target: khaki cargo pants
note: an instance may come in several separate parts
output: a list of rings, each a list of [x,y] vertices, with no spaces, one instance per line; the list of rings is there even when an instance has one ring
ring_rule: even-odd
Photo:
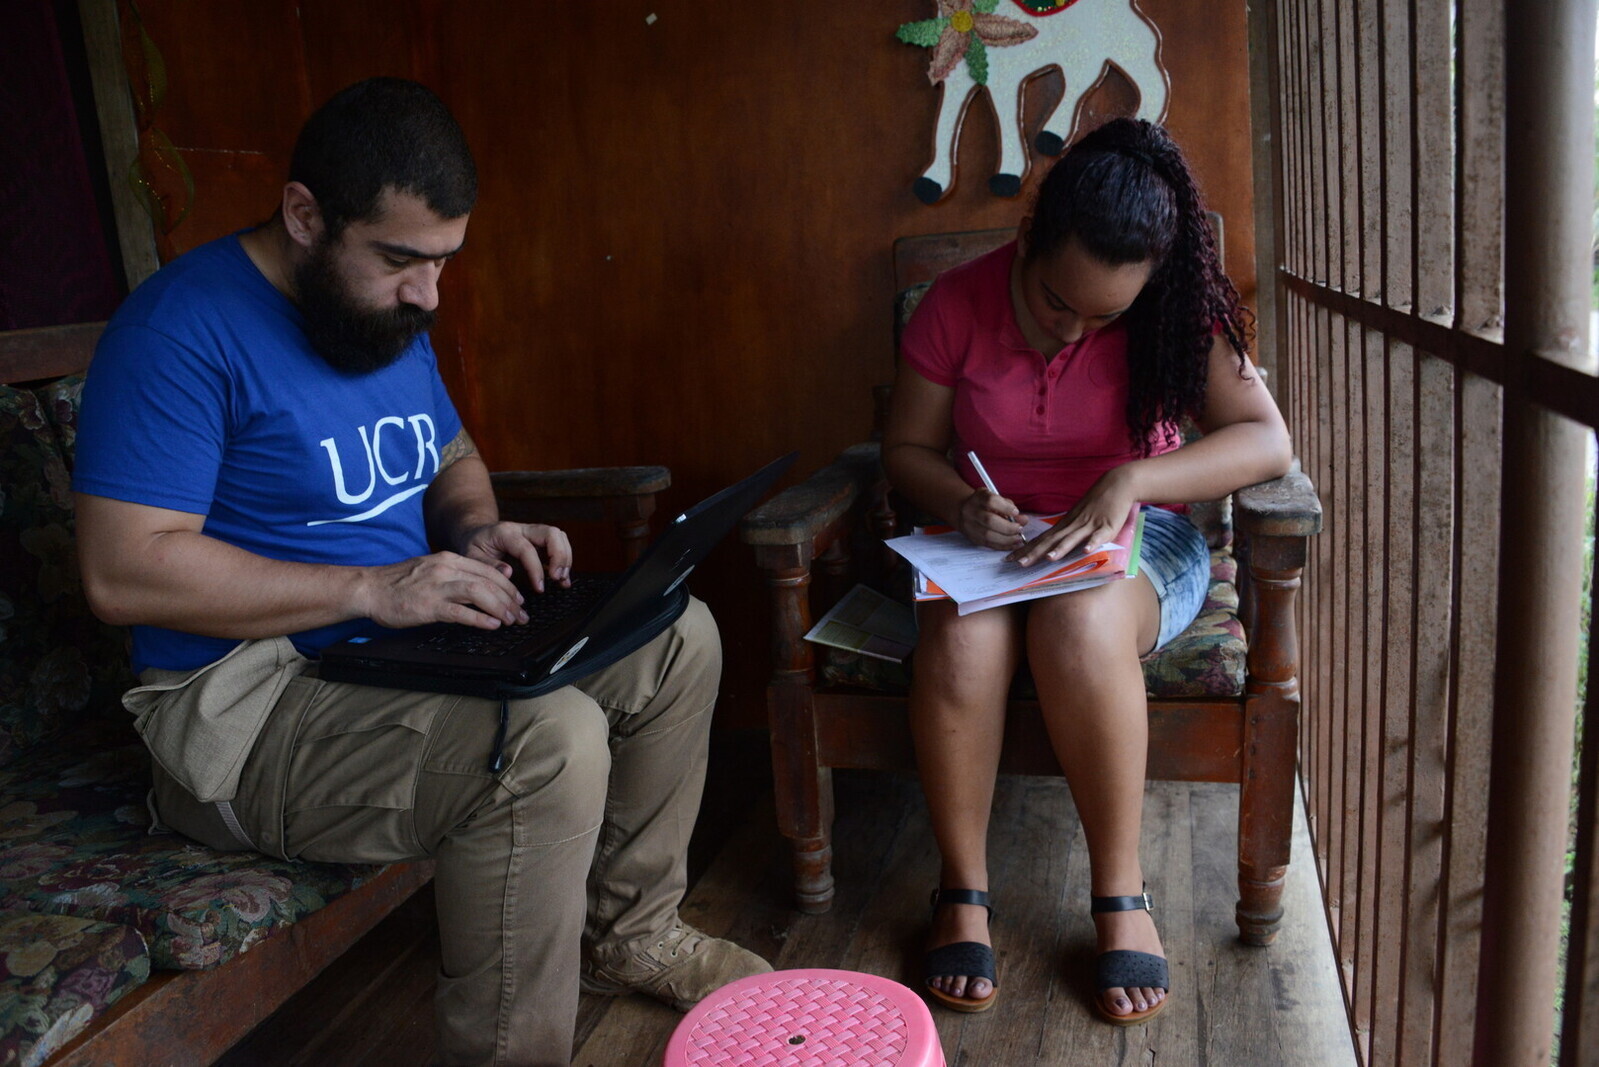
[[[671,925],[686,885],[686,850],[702,792],[710,719],[720,677],[721,653],[715,623],[703,603],[693,599],[683,617],[660,637],[611,667],[557,692],[511,704],[505,769],[496,776],[487,770],[499,718],[498,702],[322,682],[281,638],[195,672],[147,671],[128,699],[157,755],[154,806],[162,822],[214,848],[255,850],[290,859],[376,863],[432,856],[442,953],[436,1000],[438,1062],[452,1064],[563,1065],[570,1061],[581,953],[616,962],[651,943]],[[189,714],[227,688],[215,675],[271,643],[268,683],[278,695],[242,765],[237,793],[226,806],[200,802],[174,778],[194,782],[185,768],[164,767],[153,726],[163,717]]]

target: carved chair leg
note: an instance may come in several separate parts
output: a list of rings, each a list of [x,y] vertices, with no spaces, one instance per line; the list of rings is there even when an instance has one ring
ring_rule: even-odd
[[[796,907],[805,914],[822,914],[830,909],[836,889],[831,867],[833,853],[831,839],[834,810],[831,768],[817,766],[814,750],[807,752],[774,743],[774,790],[779,831],[790,840],[793,856]]]
[[[810,645],[802,639],[810,626],[808,595],[811,577],[809,558],[782,558],[762,560],[772,595],[774,626],[774,671],[767,691],[776,812],[780,832],[791,841],[794,854],[796,902],[801,912],[822,913],[830,908],[834,893],[831,839],[834,805],[831,769],[819,763],[813,693],[814,659]]]
[[[1243,943],[1266,946],[1274,940],[1282,917],[1281,901],[1291,846],[1296,765],[1298,699],[1292,685],[1274,686],[1251,680],[1251,691],[1245,709],[1245,759],[1239,809],[1239,899],[1235,915]]]
[[[1268,945],[1274,940],[1283,914],[1281,902],[1291,845],[1296,764],[1298,697],[1278,690],[1251,694],[1246,708],[1245,771],[1241,785],[1239,820],[1239,899],[1235,915],[1242,942],[1253,945]]]
[[[831,869],[832,858],[831,831],[830,825],[822,835],[812,838],[792,840],[796,908],[804,914],[822,914],[830,910],[835,892],[835,885]]]
[[[1274,940],[1282,915],[1281,900],[1290,852],[1297,771],[1297,749],[1300,700],[1297,683],[1298,658],[1292,616],[1293,599],[1299,585],[1301,556],[1286,552],[1287,565],[1268,569],[1258,556],[1252,562],[1252,584],[1257,612],[1249,657],[1239,821],[1239,900],[1235,914],[1242,942],[1265,946]]]
[[[1254,946],[1265,946],[1274,943],[1283,915],[1281,902],[1287,869],[1286,864],[1257,870],[1241,861],[1238,880],[1240,897],[1235,910],[1235,916],[1241,942]]]

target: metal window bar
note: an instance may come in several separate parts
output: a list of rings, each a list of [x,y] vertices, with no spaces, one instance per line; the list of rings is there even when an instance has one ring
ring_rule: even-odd
[[[1492,0],[1272,0],[1253,12],[1269,54],[1256,68],[1256,90],[1267,92],[1273,230],[1262,298],[1270,300],[1276,383],[1304,465],[1323,492],[1328,525],[1307,562],[1301,767],[1315,855],[1358,1054],[1370,1064],[1549,1063],[1555,942],[1570,775],[1583,437],[1599,424],[1599,388],[1586,350],[1595,0],[1512,6]],[[1578,840],[1561,1056],[1568,1064],[1599,1062],[1599,719],[1590,696],[1579,788]]]

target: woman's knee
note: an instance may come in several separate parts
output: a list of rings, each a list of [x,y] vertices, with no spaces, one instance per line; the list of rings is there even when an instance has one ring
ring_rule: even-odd
[[[1019,630],[1009,608],[999,608],[962,617],[940,605],[940,610],[922,613],[918,648],[912,663],[914,683],[919,695],[937,694],[940,699],[962,704],[1005,691],[1020,662]]]
[[[1035,601],[1029,615],[1027,643],[1031,654],[1041,648],[1080,652],[1084,657],[1120,653],[1130,648],[1136,658],[1138,633],[1149,624],[1158,628],[1159,607],[1151,591],[1138,588],[1135,581],[1116,583]]]
[[[918,612],[918,653],[929,650],[941,660],[955,662],[964,661],[977,662],[990,661],[996,656],[1009,655],[1018,645],[1020,634],[1019,617],[1015,609],[1003,606],[961,616],[952,603],[938,603]]]

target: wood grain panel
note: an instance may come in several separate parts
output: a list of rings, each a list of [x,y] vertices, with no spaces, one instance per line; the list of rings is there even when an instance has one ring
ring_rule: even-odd
[[[296,132],[312,104],[307,85],[299,19],[300,4],[290,0],[256,0],[243,4],[197,4],[167,1],[137,4],[146,32],[165,62],[166,81],[157,124],[186,155],[196,151],[258,150],[270,153],[285,166]],[[131,9],[122,3],[122,18],[128,21]],[[253,213],[241,221],[256,221]]]
[[[265,220],[276,207],[283,184],[284,164],[276,157],[260,151],[190,151],[185,154],[185,162],[194,177],[197,189],[205,190],[206,196],[197,196],[189,217],[173,232],[174,242],[180,254],[213,239]]]

